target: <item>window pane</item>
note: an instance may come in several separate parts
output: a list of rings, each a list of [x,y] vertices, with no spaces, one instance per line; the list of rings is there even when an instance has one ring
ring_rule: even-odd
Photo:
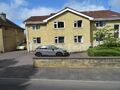
[[[77,23],[78,22],[74,21],[74,27],[77,27]]]
[[[101,35],[97,35],[96,40],[97,41],[103,41],[103,38],[106,36],[102,34]]]
[[[54,28],[57,28],[57,24],[55,22],[54,24]]]
[[[81,42],[82,36],[78,36],[78,42]]]
[[[36,26],[34,25],[32,25],[32,29],[35,30]]]
[[[37,43],[37,42],[36,38],[33,38],[33,43]]]
[[[37,38],[37,43],[41,43],[41,39],[39,38]]]
[[[64,37],[59,37],[59,43],[64,43]]]
[[[96,22],[96,27],[99,27],[99,22]]]
[[[103,22],[101,20],[99,23],[100,28],[101,27],[103,26]]]
[[[74,42],[77,43],[77,36],[74,36]]]
[[[119,38],[119,32],[115,32],[114,35],[115,38]]]
[[[106,25],[106,22],[104,21],[97,21],[96,23],[96,27],[102,27]]]
[[[55,43],[59,42],[57,41],[59,40],[55,39]]]
[[[58,22],[58,28],[64,28],[64,22]]]
[[[40,29],[40,25],[36,25],[36,29]]]
[[[119,25],[114,25],[114,29],[116,30],[119,30]]]
[[[75,38],[74,37],[74,42],[77,43],[77,39]]]
[[[80,20],[77,22],[79,28],[80,26],[81,28],[82,21]]]

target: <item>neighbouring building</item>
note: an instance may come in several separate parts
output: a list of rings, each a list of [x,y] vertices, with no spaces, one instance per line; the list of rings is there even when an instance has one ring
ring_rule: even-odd
[[[71,52],[85,51],[86,50],[91,46],[93,46],[97,45],[98,41],[93,39],[95,31],[98,29],[96,28],[102,28],[108,26],[110,27],[108,28],[112,28],[116,29],[116,31],[115,33],[118,38],[120,38],[120,13],[109,10],[90,11],[80,12],[71,8],[67,7],[66,8],[56,13],[53,13],[49,15],[43,16],[33,16],[25,20],[26,30],[27,31],[26,34],[28,51],[32,51],[36,49],[35,48],[41,45],[54,45],[65,49]]]
[[[24,41],[25,39],[24,33],[24,29],[14,23],[6,18],[6,14],[2,13],[0,15],[0,51],[1,53],[6,52],[12,51],[17,49],[16,48],[19,43]]]

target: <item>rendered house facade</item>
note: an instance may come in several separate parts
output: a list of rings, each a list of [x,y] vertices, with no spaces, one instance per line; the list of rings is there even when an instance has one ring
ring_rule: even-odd
[[[108,10],[94,11],[80,12],[75,10],[68,7],[60,11],[59,12],[44,16],[33,16],[25,20],[26,29],[27,33],[26,34],[28,51],[32,51],[36,49],[35,48],[41,45],[54,45],[65,49],[71,52],[85,51],[86,50],[91,46],[93,46],[97,45],[98,41],[94,40],[93,39],[94,34],[97,29],[98,28],[102,28],[108,26],[110,26],[110,28],[114,28],[117,30],[116,34],[119,38],[120,36],[120,13]]]
[[[12,51],[17,49],[16,48],[19,43],[24,41],[25,39],[24,33],[24,29],[15,24],[6,18],[6,14],[2,13],[0,15],[0,53]]]

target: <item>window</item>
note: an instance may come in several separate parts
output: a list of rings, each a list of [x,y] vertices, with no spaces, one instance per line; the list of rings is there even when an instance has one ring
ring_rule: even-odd
[[[81,36],[74,36],[74,42],[77,43],[83,43],[83,37]]]
[[[114,29],[117,30],[119,30],[119,25],[115,24],[117,25],[114,25]]]
[[[36,30],[40,29],[40,25],[32,25],[32,29],[35,30]]]
[[[54,28],[64,28],[64,22],[60,21],[58,22],[54,22]]]
[[[118,38],[119,36],[119,25],[117,24],[115,25],[114,26],[114,31],[115,29],[114,33],[114,37]]]
[[[2,27],[1,23],[0,25],[0,29]]]
[[[41,38],[39,37],[35,38],[33,38],[33,43],[38,44],[36,43],[41,43]]]
[[[77,20],[79,21],[74,21],[74,27],[82,27],[82,20]]]
[[[101,35],[97,35],[96,40],[97,41],[103,41],[104,37],[106,36],[102,34]]]
[[[106,25],[106,22],[104,21],[98,21],[95,23],[96,27],[102,27]]]
[[[60,37],[55,37],[55,43],[64,43],[64,37],[62,36],[58,36]]]

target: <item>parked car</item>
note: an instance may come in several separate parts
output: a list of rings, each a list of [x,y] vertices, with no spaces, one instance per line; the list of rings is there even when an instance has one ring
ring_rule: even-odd
[[[16,48],[18,50],[26,50],[27,48],[26,43],[23,42],[19,44],[18,45]]]
[[[44,56],[69,56],[70,55],[69,52],[61,48],[59,48],[53,45],[48,45],[44,46],[40,46],[36,48],[35,52],[35,56],[39,56],[37,57]]]

